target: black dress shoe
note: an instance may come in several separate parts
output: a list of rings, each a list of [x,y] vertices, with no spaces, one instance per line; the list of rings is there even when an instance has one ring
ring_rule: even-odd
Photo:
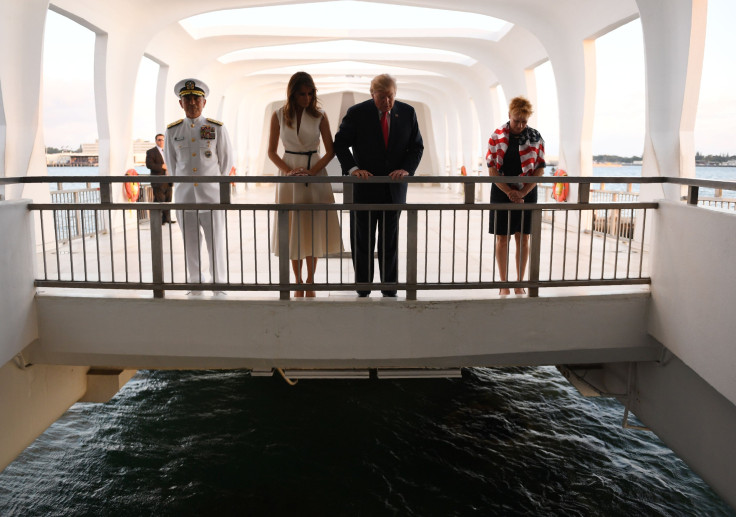
[[[370,291],[356,291],[359,297],[367,297],[370,293]]]
[[[396,297],[397,295],[397,291],[393,290],[394,291],[382,291],[383,296],[386,297]]]

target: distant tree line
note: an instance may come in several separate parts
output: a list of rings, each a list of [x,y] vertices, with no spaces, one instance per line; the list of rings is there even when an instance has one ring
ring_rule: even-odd
[[[55,147],[46,147],[46,154],[58,154],[64,152],[69,152],[78,153],[82,151],[82,149],[80,145],[77,149],[73,149],[68,146],[67,146],[59,148]]]
[[[736,155],[721,154],[717,155],[704,155],[698,151],[695,157],[696,164],[706,164],[715,165],[724,163],[732,160],[736,160]],[[637,161],[641,161],[643,157],[637,156],[625,157],[614,155],[594,155],[593,158],[594,162],[601,163],[618,163],[629,164]]]
[[[593,158],[594,162],[603,163],[608,163],[606,162],[615,163],[626,163],[630,164],[636,161],[641,161],[642,157],[639,156],[623,157],[615,155],[594,155]]]
[[[736,155],[721,154],[717,155],[704,155],[697,151],[695,158],[696,164],[721,164],[732,160],[736,160]]]

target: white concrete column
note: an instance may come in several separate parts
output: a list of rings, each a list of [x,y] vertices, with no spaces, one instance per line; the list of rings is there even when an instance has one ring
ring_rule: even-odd
[[[433,125],[436,148],[437,156],[438,154],[437,171],[437,175],[444,175],[448,161],[447,134],[447,116],[444,110],[433,107],[431,109],[433,120]]]
[[[457,155],[457,136],[459,129],[457,113],[449,109],[447,119],[447,137],[449,160],[449,169],[446,174],[452,175],[457,167],[458,160]]]
[[[34,274],[33,216],[28,210],[27,201],[0,201],[0,276],[0,316],[0,365],[4,364],[12,358],[38,337],[38,326],[35,301]]]
[[[121,175],[133,165],[132,156],[132,134],[134,101],[133,88],[145,45],[137,43],[137,38],[128,36],[128,31],[120,28],[113,34],[97,32],[95,47],[95,65],[94,76],[96,111],[98,127],[100,155],[99,166],[101,175]],[[114,199],[122,196],[122,189],[113,188]]]
[[[472,122],[472,132],[469,144],[469,156],[466,164],[467,173],[470,175],[475,175],[475,170],[477,169],[478,157],[481,151],[482,132],[479,117],[483,116],[487,117],[488,111],[486,110],[482,111],[478,108],[475,97],[471,97],[469,100],[469,112]]]
[[[554,49],[550,49],[550,59],[554,72],[559,104],[560,134],[559,154],[560,166],[573,176],[592,176],[592,158],[589,143],[585,152],[582,143],[584,139],[588,141],[592,140],[592,125],[595,101],[595,46],[577,39],[559,40]],[[584,126],[590,132],[586,135],[582,134]]]
[[[238,136],[237,144],[239,152],[238,151],[237,171],[238,175],[248,175],[249,169],[249,160],[250,148],[248,124],[247,107],[248,103],[241,99],[236,108],[237,113],[236,132]]]
[[[506,98],[506,102],[510,101],[514,97],[520,95],[527,96],[525,70],[519,65],[510,64],[510,70],[494,70],[498,74],[500,84],[503,88]],[[507,113],[508,103],[502,110],[503,114]]]
[[[498,87],[498,83],[489,88],[487,96],[490,108],[488,116],[490,124],[490,128],[487,133],[482,135],[481,144],[481,168],[480,175],[483,176],[487,175],[487,169],[486,154],[488,150],[488,141],[493,131],[503,123],[502,119],[505,113],[504,107],[500,105]],[[479,188],[479,198],[485,201],[490,199],[491,184],[481,184]]]
[[[463,99],[462,106],[459,111],[459,115],[461,130],[459,135],[460,139],[460,145],[461,153],[460,162],[453,174],[459,174],[459,168],[464,165],[468,170],[472,170],[473,143],[477,134],[472,115],[471,114],[472,105],[468,99]]]
[[[0,2],[0,45],[6,50],[0,62],[0,108],[3,112],[2,129],[0,136],[4,137],[0,165],[0,176],[46,175],[45,151],[42,134],[41,115],[41,80],[43,56],[44,27],[49,4],[48,0],[28,0],[21,2]],[[6,199],[16,199],[42,191],[41,185],[25,189],[20,185],[6,186],[5,193]]]
[[[484,147],[487,147],[487,141],[490,137],[490,133],[496,129],[501,123],[504,113],[504,108],[500,105],[498,88],[498,84],[490,86],[488,94],[491,110],[491,128],[484,142]]]
[[[597,74],[596,45],[594,39],[588,39],[583,41],[584,77],[584,91],[582,111],[582,123],[580,141],[580,176],[592,176],[592,164],[593,160],[592,147],[594,124],[595,107],[597,88]]]
[[[529,126],[536,128],[538,127],[538,119],[537,108],[538,104],[537,99],[537,85],[535,71],[535,67],[531,67],[524,70],[526,93],[526,97],[535,109],[528,121]]]
[[[646,176],[671,176],[694,177],[694,144],[693,135],[704,53],[706,22],[707,0],[637,0],[641,18],[644,41],[646,76],[646,127],[642,174]],[[668,199],[677,199],[680,194],[680,187],[668,185],[661,193]],[[651,192],[655,198],[661,192]]]
[[[169,122],[166,121],[165,114],[166,99],[167,93],[167,86],[169,70],[169,66],[155,60],[153,60],[159,64],[159,70],[157,78],[156,95],[155,120],[157,131],[163,132]]]

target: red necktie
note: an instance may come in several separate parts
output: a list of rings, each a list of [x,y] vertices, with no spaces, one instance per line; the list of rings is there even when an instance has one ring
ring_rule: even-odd
[[[383,136],[385,147],[388,147],[388,140],[389,132],[387,116],[387,112],[384,111],[381,116],[381,124],[383,135]]]

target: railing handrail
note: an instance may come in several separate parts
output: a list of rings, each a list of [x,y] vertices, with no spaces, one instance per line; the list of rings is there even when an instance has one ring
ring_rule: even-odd
[[[408,176],[399,180],[395,180],[385,176],[374,176],[366,179],[352,176],[285,176],[256,175],[252,176],[143,176],[148,183],[322,183],[388,183],[401,182],[411,184],[455,183],[459,184],[508,183],[517,183],[521,180],[525,183],[552,184],[556,183],[585,184],[607,183],[618,184],[634,183],[639,184],[676,184],[688,186],[736,190],[736,181],[673,177],[641,177],[545,176],[506,177],[502,176],[434,176],[422,175]],[[0,185],[46,183],[101,183],[105,184],[137,182],[143,179],[139,176],[87,176],[14,176],[0,178]]]
[[[609,209],[615,210],[649,208],[659,208],[659,202],[617,202],[573,203],[535,203],[531,204],[515,203],[402,203],[383,204],[369,203],[279,203],[234,203],[230,204],[212,203],[153,203],[149,202],[100,204],[80,203],[29,203],[28,210],[95,210],[94,206],[99,206],[98,210],[161,210],[163,205],[170,210],[226,210],[231,211],[240,210],[308,210],[312,211],[337,210],[369,210],[392,211],[419,210],[508,210],[515,211],[552,210],[570,210],[591,209],[591,205],[600,210]]]

